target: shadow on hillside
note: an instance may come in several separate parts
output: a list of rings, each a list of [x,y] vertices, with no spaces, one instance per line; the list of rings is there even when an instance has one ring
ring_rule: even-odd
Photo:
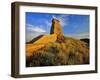
[[[33,43],[45,35],[40,35],[38,36],[37,37],[32,39],[31,41],[27,42],[26,43],[26,44],[30,44]]]
[[[85,38],[84,39],[80,39],[81,41],[86,42],[88,47],[89,47],[90,41],[89,39]]]

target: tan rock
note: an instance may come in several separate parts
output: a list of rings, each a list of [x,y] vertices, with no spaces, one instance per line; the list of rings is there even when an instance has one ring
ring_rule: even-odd
[[[60,24],[60,21],[56,19],[53,19],[52,22],[51,31],[50,29],[50,34],[56,34],[57,36],[57,41],[60,42],[64,42],[65,38],[64,39],[64,34],[62,30],[62,28]]]
[[[53,19],[52,22],[51,31],[50,29],[50,34],[56,34],[57,36],[62,35],[63,36],[64,35],[62,29],[61,24],[60,26],[60,21],[56,19]]]

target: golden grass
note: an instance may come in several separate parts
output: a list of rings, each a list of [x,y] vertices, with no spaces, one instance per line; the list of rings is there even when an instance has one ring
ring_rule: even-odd
[[[83,64],[88,64],[89,62],[89,48],[86,43],[79,40],[68,37],[66,37],[65,40],[65,42],[62,42],[60,43],[56,41],[54,42],[50,42],[46,44],[43,48],[36,50],[38,51],[33,51],[32,53],[32,57],[31,55],[30,60],[28,60],[27,64],[28,68],[30,66],[50,66],[54,65],[52,66],[63,65],[68,65]]]
[[[41,38],[33,43],[31,44],[26,44],[26,56],[28,57],[32,56],[33,52],[38,50],[42,48],[47,44],[45,43],[55,42],[57,38],[57,35],[56,34],[52,34],[50,35],[46,35]]]
[[[45,44],[51,42],[55,42],[57,38],[57,35],[55,34],[48,35],[50,34],[46,35],[43,36],[43,37],[33,43],[37,43],[40,44],[38,43],[42,44],[40,43]]]
[[[26,55],[27,57],[32,56],[33,52],[38,50],[39,49],[43,48],[45,45],[43,44],[27,44],[26,47]]]

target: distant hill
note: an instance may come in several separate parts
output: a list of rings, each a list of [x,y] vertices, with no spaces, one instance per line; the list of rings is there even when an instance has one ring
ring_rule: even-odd
[[[88,45],[89,47],[90,41],[88,38],[83,38],[85,39],[79,39],[82,41],[86,42]]]
[[[26,44],[30,44],[35,42],[37,40],[44,36],[45,35],[41,35],[37,36],[37,37],[32,39],[31,41],[27,42],[26,43]]]

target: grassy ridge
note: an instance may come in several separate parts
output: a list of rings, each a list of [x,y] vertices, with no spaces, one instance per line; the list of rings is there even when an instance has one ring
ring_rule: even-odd
[[[40,66],[53,66],[64,65],[68,65],[83,64],[88,64],[89,62],[89,46],[88,48],[87,43],[84,42],[79,40],[68,37],[66,37],[64,42],[60,42],[60,43],[56,41],[56,42],[47,43],[44,48],[41,49],[32,53],[34,54],[29,58],[31,59],[27,60],[26,65],[27,67]]]
[[[46,44],[51,42],[55,42],[57,39],[57,35],[56,34],[52,34],[50,35],[44,35],[43,37],[43,34],[41,38],[41,36],[36,39],[35,42],[33,39],[30,43],[29,41],[29,45],[27,42],[26,47],[26,55],[28,59],[31,55],[32,57],[33,52],[38,50],[44,47],[45,45]],[[45,40],[46,40],[46,41],[45,42]]]

